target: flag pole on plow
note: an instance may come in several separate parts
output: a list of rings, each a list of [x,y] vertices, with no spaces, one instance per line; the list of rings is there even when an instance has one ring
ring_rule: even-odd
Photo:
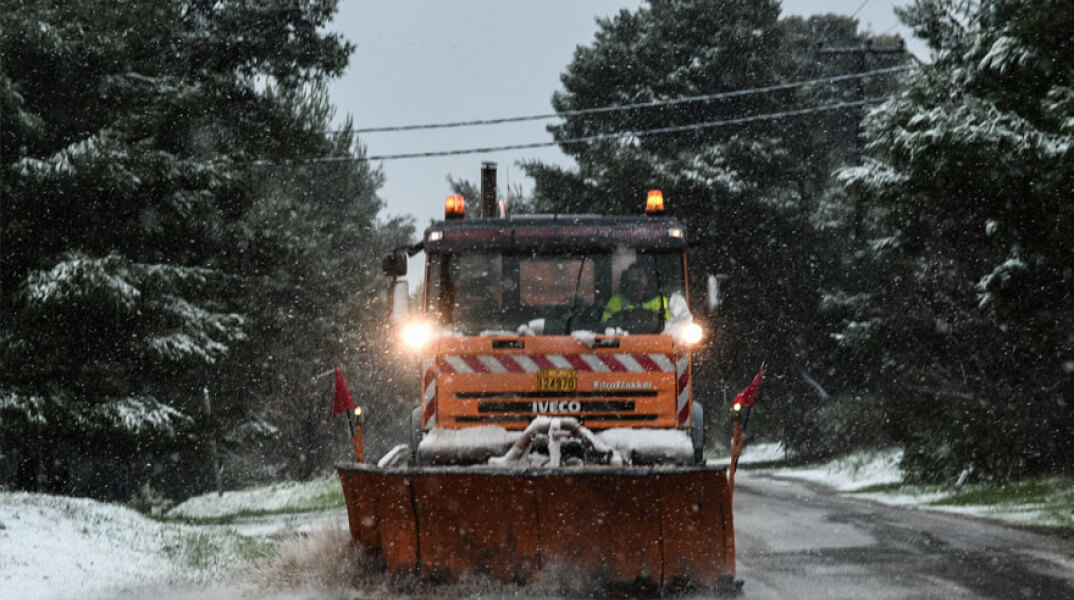
[[[333,401],[332,417],[334,418],[341,414],[346,413],[347,417],[355,460],[359,463],[364,463],[364,441],[363,437],[364,416],[360,407],[356,407],[340,368],[336,364],[335,371],[335,383]],[[358,427],[355,426],[355,417],[357,413],[359,421]]]
[[[728,482],[732,495],[734,488],[734,476],[737,469],[737,463],[743,449],[749,418],[763,380],[766,364],[762,363],[759,371],[750,384],[735,397],[731,408],[735,412],[731,462],[728,474]],[[742,420],[742,408],[746,408],[745,416]],[[740,428],[740,418],[742,423]]]

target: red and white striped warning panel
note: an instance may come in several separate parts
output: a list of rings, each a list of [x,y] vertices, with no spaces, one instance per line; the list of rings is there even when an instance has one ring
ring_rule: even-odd
[[[690,374],[690,354],[684,354],[680,356],[676,362],[676,368],[677,416],[676,421],[678,426],[685,426],[691,416],[689,408],[689,401],[691,393]]]
[[[535,373],[543,369],[570,369],[589,372],[678,372],[674,356],[665,354],[547,354],[543,355],[499,354],[497,355],[446,355],[438,357],[437,365],[442,373]]]
[[[437,385],[436,381],[437,373],[435,360],[431,358],[425,358],[423,361],[424,370],[423,377],[423,403],[422,422],[423,428],[427,430],[432,428],[435,424],[436,418],[436,399]]]

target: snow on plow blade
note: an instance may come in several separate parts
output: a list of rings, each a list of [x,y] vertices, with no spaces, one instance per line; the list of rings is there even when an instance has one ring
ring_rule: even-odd
[[[523,581],[533,578],[541,568],[551,567],[584,574],[612,584],[649,585],[664,587],[725,585],[735,577],[734,538],[729,489],[723,468],[694,467],[531,469],[440,467],[386,469],[350,463],[338,465],[347,505],[351,535],[361,546],[379,553],[392,572],[417,572],[424,578],[452,580],[465,573],[483,574],[502,581]]]

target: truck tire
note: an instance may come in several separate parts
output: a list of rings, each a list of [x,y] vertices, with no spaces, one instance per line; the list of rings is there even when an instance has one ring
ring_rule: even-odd
[[[694,451],[694,465],[703,465],[705,461],[703,454],[705,437],[704,439],[704,411],[702,405],[695,400],[692,405],[691,439]]]
[[[413,466],[420,464],[418,454],[418,448],[423,435],[421,419],[422,418],[421,407],[415,407],[411,414],[410,424],[411,428],[410,439],[410,457],[409,464]]]

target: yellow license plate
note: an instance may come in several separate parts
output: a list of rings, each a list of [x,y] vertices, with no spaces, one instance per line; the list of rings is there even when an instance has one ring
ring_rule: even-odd
[[[564,392],[575,391],[577,388],[577,372],[573,369],[543,369],[538,371],[537,376],[537,390],[551,392]]]

